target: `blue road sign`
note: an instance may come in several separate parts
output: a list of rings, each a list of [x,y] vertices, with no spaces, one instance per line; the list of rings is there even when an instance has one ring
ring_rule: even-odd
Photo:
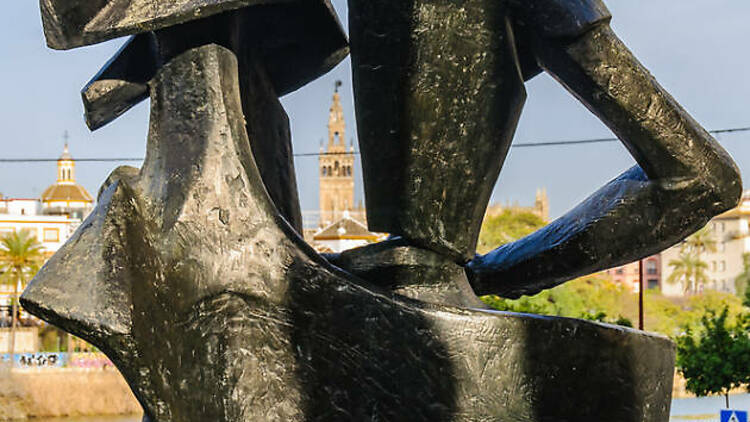
[[[730,410],[721,410],[720,417],[720,422],[748,422],[748,411]]]

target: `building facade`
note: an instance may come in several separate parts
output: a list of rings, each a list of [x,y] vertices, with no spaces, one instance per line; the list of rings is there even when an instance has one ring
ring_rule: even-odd
[[[604,272],[608,275],[617,283],[622,285],[634,293],[638,293],[640,289],[640,272],[641,268],[640,263],[638,261],[610,269]],[[662,268],[661,261],[662,259],[660,254],[656,254],[642,260],[644,287],[648,290],[658,290],[662,289]]]
[[[319,207],[320,211],[319,222],[320,227],[327,226],[343,218],[344,212],[351,212],[355,209],[354,200],[354,149],[352,145],[346,146],[346,125],[340,98],[338,91],[339,82],[337,82],[336,90],[333,95],[333,102],[329,112],[328,131],[328,140],[325,148],[321,146],[321,154],[319,158],[319,173],[320,177],[319,198]]]
[[[359,247],[385,239],[386,235],[374,233],[370,232],[364,224],[350,217],[350,215],[345,211],[343,217],[335,222],[319,230],[313,237],[313,245],[318,252],[323,253],[339,253],[351,249]]]
[[[715,243],[715,251],[702,251],[699,256],[702,261],[707,264],[706,271],[706,281],[695,286],[695,291],[689,291],[684,282],[665,282],[662,289],[665,295],[672,296],[681,296],[687,294],[700,293],[705,290],[712,290],[729,293],[736,293],[735,279],[744,271],[743,255],[750,252],[750,232],[749,228],[750,216],[750,191],[745,191],[739,206],[711,220],[707,225],[709,232]],[[675,269],[669,263],[679,259],[684,247],[684,241],[662,252],[662,272],[664,280],[668,279]]]

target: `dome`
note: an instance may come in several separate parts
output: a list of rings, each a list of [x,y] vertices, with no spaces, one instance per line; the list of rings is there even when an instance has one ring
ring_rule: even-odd
[[[86,189],[76,183],[75,176],[75,161],[70,153],[67,141],[62,154],[58,160],[57,165],[57,182],[46,189],[42,194],[41,199],[46,208],[59,211],[63,211],[69,208],[85,208],[94,202],[93,198]]]
[[[81,186],[77,184],[55,184],[48,187],[43,193],[41,198],[44,203],[55,202],[93,202],[93,197]]]

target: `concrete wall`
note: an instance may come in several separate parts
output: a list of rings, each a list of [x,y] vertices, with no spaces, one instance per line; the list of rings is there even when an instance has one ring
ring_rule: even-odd
[[[4,421],[37,417],[50,417],[73,416],[141,414],[141,409],[121,375],[115,370],[47,369],[43,370],[17,371],[0,370],[0,421]]]
[[[19,327],[16,331],[15,349],[15,353],[23,353],[34,352],[38,350],[39,337],[37,328],[23,328]],[[9,353],[11,335],[10,337],[11,328],[0,328],[0,354]]]

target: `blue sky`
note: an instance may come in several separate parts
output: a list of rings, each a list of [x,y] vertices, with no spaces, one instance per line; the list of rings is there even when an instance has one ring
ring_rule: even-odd
[[[29,0],[7,2],[0,18],[0,140],[0,158],[27,157],[57,157],[61,151],[64,131],[69,131],[71,151],[77,157],[140,157],[144,155],[148,118],[148,103],[142,104],[108,126],[92,134],[84,125],[79,90],[119,47],[121,40],[65,52],[53,51],[45,47],[37,2]],[[750,78],[746,75],[750,62],[747,46],[750,3],[738,0],[607,0],[607,4],[614,15],[613,28],[654,75],[690,113],[709,130],[750,125]],[[559,216],[606,182],[634,163],[620,143],[582,146],[518,149],[512,150],[493,194],[493,201],[531,203],[537,188],[546,187],[550,195],[552,216]],[[541,75],[527,85],[528,98],[514,143],[612,136],[611,132],[547,75]],[[335,79],[343,79],[342,96],[349,130],[348,137],[356,139],[351,82],[350,63],[348,59],[327,75],[282,100],[291,119],[295,153],[315,152],[326,135],[327,114]],[[35,197],[55,179],[55,163],[0,164],[0,192],[7,196]],[[303,210],[317,210],[317,158],[297,158],[297,168]],[[750,170],[750,133],[719,136],[719,140],[731,153],[744,173]],[[93,193],[118,163],[80,163],[77,169],[79,182]],[[342,22],[346,23],[346,0],[333,0]],[[358,179],[358,198],[362,198],[361,183]]]

